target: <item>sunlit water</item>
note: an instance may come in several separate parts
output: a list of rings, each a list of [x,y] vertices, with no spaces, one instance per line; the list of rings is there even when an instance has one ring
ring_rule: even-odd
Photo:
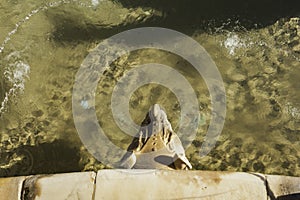
[[[144,26],[152,19],[158,20],[163,17],[160,11],[148,8],[124,8],[121,4],[108,1],[73,1],[69,0],[39,5],[36,1],[12,2],[1,1],[0,36],[1,49],[0,58],[0,119],[0,176],[7,176],[40,173],[49,173],[84,170],[95,170],[105,167],[91,156],[82,145],[75,129],[72,114],[72,89],[76,73],[87,54],[105,38],[140,24]],[[195,169],[242,171],[249,171],[300,176],[300,108],[299,97],[300,58],[299,53],[300,23],[298,17],[279,21],[272,25],[257,29],[246,30],[237,23],[235,29],[228,29],[215,27],[208,31],[185,27],[180,30],[188,34],[206,49],[218,67],[225,83],[227,102],[227,114],[223,131],[215,147],[207,156],[200,158],[199,151],[209,124],[211,108],[209,92],[203,80],[188,62],[173,54],[155,50],[146,50],[134,52],[117,60],[105,74],[99,83],[96,95],[96,112],[100,123],[113,142],[123,148],[127,147],[132,138],[124,134],[115,124],[110,110],[110,98],[114,86],[121,77],[135,65],[153,62],[164,64],[172,67],[184,75],[193,87],[199,101],[200,111],[200,122],[197,136],[191,145],[186,150],[187,156]],[[180,106],[175,96],[166,88],[152,83],[138,89],[130,99],[130,112],[134,121],[140,124],[151,104],[158,103],[165,108],[175,131],[177,130],[180,113]]]

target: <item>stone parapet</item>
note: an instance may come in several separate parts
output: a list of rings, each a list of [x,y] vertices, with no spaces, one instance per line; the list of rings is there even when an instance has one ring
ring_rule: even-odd
[[[83,172],[49,175],[38,175],[23,177],[0,178],[0,200],[51,200],[80,199],[84,200],[117,199],[192,199],[215,200],[261,200],[268,200],[282,199],[287,200],[300,199],[300,177],[292,177],[252,173],[234,172],[192,171],[146,170],[126,170],[116,169],[114,170],[101,170],[97,172]]]

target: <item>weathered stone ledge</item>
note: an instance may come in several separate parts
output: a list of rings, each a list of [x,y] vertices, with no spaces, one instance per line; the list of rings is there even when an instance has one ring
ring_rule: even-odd
[[[78,199],[82,200],[105,199],[187,199],[240,200],[272,200],[276,199],[285,200],[300,199],[300,177],[294,177],[271,175],[267,175],[255,173],[231,172],[195,171],[175,171],[153,170],[102,170],[97,173],[93,172],[84,172],[61,174],[28,176],[5,178],[0,178],[0,200],[33,200],[53,200]]]

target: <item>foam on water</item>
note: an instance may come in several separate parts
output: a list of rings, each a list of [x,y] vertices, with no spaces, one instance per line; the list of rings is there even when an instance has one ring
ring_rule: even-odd
[[[5,111],[10,97],[15,95],[19,92],[23,92],[25,87],[25,81],[29,76],[30,67],[27,62],[22,60],[20,56],[18,51],[14,51],[6,58],[9,62],[13,56],[14,58],[17,53],[18,55],[17,60],[12,63],[8,64],[8,65],[4,70],[4,75],[13,86],[6,92],[3,100],[0,106],[0,117]],[[21,20],[15,24],[15,28],[9,32],[4,40],[0,46],[0,54],[3,53],[4,48],[11,39],[14,34],[17,33],[18,29],[33,16],[38,13],[46,10],[50,8],[56,7],[67,4],[74,3],[80,6],[85,7],[90,7],[97,6],[100,2],[97,0],[92,0],[91,5],[82,2],[77,0],[59,0],[61,1],[51,2],[47,3],[35,9],[30,12]]]
[[[237,34],[233,33],[229,33],[228,36],[224,42],[224,46],[229,50],[229,54],[232,55],[236,54],[235,53],[235,50],[242,47],[246,47],[245,41],[240,38]]]
[[[99,4],[99,0],[92,0],[91,3],[94,7],[98,6]]]
[[[300,109],[294,106],[290,103],[289,102],[286,104],[286,108],[289,114],[295,119],[300,119]]]
[[[8,92],[5,93],[5,95],[4,99],[1,104],[0,111],[0,115],[4,112],[10,96],[12,96],[19,92],[23,92],[25,88],[25,84],[26,78],[29,78],[30,67],[28,63],[27,63],[21,59],[20,52],[16,51],[14,51],[5,58],[8,62],[9,63],[7,68],[4,72],[4,76],[7,80],[10,83],[11,87]]]

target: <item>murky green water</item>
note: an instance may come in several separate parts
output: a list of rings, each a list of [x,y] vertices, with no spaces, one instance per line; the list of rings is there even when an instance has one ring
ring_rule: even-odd
[[[168,13],[159,8],[148,6],[127,6],[109,1],[61,1],[50,4],[44,4],[33,1],[4,1],[0,1],[0,42],[3,49],[0,55],[0,100],[1,104],[0,133],[0,176],[9,176],[42,173],[50,173],[85,170],[95,170],[105,167],[91,156],[82,145],[75,128],[72,113],[72,89],[76,73],[87,54],[104,39],[124,30],[141,26],[161,26],[173,28],[189,35],[205,48],[217,65],[222,75],[226,89],[227,105],[227,114],[224,128],[215,148],[204,158],[199,158],[199,151],[209,124],[211,107],[209,92],[203,80],[188,62],[173,54],[155,50],[146,50],[138,51],[122,57],[111,66],[99,83],[96,98],[96,111],[99,122],[108,133],[114,143],[125,149],[132,138],[124,134],[116,126],[109,108],[111,93],[116,82],[130,69],[135,65],[144,63],[155,62],[168,65],[183,74],[193,87],[199,101],[201,118],[196,138],[186,152],[195,170],[207,170],[253,171],[264,173],[300,176],[300,94],[299,90],[300,64],[300,18],[285,18],[273,23],[255,28],[246,28],[238,22],[227,20],[228,24],[212,25],[211,21],[205,22],[198,26],[187,21],[186,26],[180,26],[184,20],[178,16],[179,25],[175,25],[177,20],[173,18],[173,24],[168,25]],[[180,107],[176,98],[168,89],[156,84],[148,84],[138,89],[130,99],[130,112],[135,122],[140,124],[151,104],[158,103],[164,106],[175,131],[178,126]]]

